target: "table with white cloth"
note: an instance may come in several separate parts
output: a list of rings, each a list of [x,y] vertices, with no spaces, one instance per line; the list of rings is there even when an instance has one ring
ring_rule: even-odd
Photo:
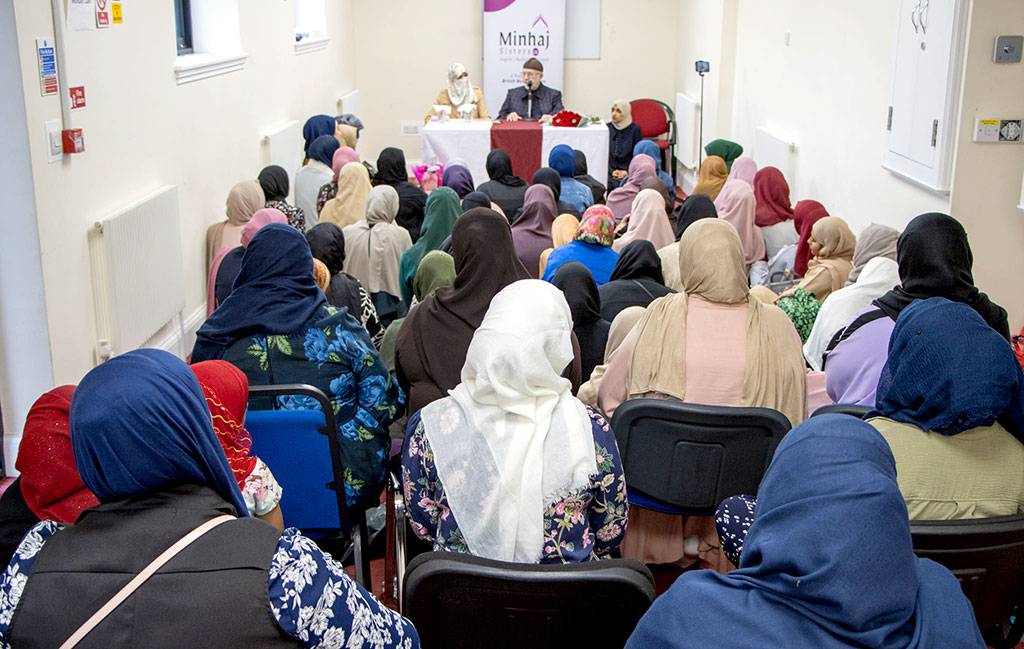
[[[421,157],[424,164],[438,163],[445,164],[449,159],[460,158],[466,162],[473,177],[474,187],[488,180],[485,164],[491,145],[490,131],[492,123],[486,120],[468,121],[454,119],[447,122],[432,121],[421,129]],[[542,150],[540,166],[547,166],[548,155],[553,147],[563,143],[586,154],[589,174],[603,183],[606,177],[609,151],[609,136],[608,127],[602,123],[579,128],[544,125],[542,133]]]

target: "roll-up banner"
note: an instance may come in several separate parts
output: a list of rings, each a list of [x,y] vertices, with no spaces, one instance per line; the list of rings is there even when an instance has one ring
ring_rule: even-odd
[[[521,85],[523,63],[534,56],[541,61],[544,68],[543,83],[552,88],[563,91],[564,44],[565,40],[565,0],[484,0],[483,34],[484,92],[486,103],[492,116],[496,117],[509,89]]]

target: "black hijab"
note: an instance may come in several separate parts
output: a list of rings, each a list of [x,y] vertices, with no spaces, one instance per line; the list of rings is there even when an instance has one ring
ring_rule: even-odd
[[[262,188],[265,196],[266,201],[284,201],[289,193],[289,178],[285,169],[277,165],[272,165],[264,168],[258,175],[258,181]]]
[[[345,239],[341,228],[334,223],[322,222],[307,231],[305,236],[313,256],[323,262],[327,267],[331,275],[331,281],[325,294],[329,304],[338,307],[347,307],[350,313],[357,321],[361,320],[362,305],[361,286],[358,280],[342,271],[345,255]]]
[[[561,190],[561,178],[557,171],[549,167],[541,167],[534,174],[532,180],[531,185],[542,184],[547,186],[551,189],[556,201],[559,201]]]
[[[588,165],[586,156],[584,152],[578,149],[574,149],[574,176],[588,175]]]
[[[595,280],[585,265],[575,261],[568,261],[559,266],[552,279],[552,283],[562,291],[569,306],[574,325],[573,330],[579,342],[581,361],[581,375],[584,380],[589,379],[595,366],[602,363],[610,325],[601,315],[600,295]]]
[[[462,199],[462,212],[465,213],[471,209],[478,207],[490,209],[491,207],[491,200],[485,193],[478,191],[472,191]]]
[[[717,212],[714,203],[710,197],[704,194],[692,194],[684,200],[676,212],[675,235],[678,242],[684,232],[690,225],[698,220],[705,218],[717,218]]]
[[[515,187],[526,186],[526,181],[514,175],[511,158],[505,150],[501,149],[494,149],[487,155],[485,166],[489,179],[511,187]]]
[[[895,321],[900,312],[914,300],[941,297],[971,306],[994,329],[1009,341],[1010,335],[1006,311],[975,287],[972,273],[973,257],[964,228],[957,220],[943,213],[925,213],[914,218],[903,231],[897,242],[897,260],[901,284],[872,302]]]
[[[653,244],[649,240],[637,239],[624,246],[620,252],[609,281],[629,279],[648,279],[664,285],[664,278],[660,259]]]
[[[407,181],[408,178],[404,153],[401,149],[394,147],[386,147],[380,153],[377,160],[377,172],[373,179],[373,186],[384,184],[391,185]]]

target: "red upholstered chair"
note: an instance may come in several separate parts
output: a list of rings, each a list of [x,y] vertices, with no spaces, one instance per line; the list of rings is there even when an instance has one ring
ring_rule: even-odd
[[[675,179],[675,169],[674,158],[670,157],[669,148],[676,144],[676,125],[674,113],[668,105],[658,100],[645,98],[631,101],[631,107],[632,121],[640,125],[643,138],[655,141],[661,150],[662,156],[662,167]]]

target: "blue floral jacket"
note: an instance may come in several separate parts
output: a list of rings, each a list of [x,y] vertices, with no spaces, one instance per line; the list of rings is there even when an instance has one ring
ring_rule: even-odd
[[[609,425],[601,415],[587,405],[592,424],[598,473],[592,475],[589,489],[567,494],[547,507],[545,514],[545,539],[541,563],[572,563],[594,560],[613,551],[618,547],[625,532],[628,516],[626,485],[616,441]],[[471,554],[448,504],[443,486],[438,476],[432,450],[425,435],[419,411],[410,418],[403,459],[403,490],[411,526],[420,538],[433,544],[433,549]]]
[[[321,389],[331,401],[345,474],[345,488],[349,507],[361,508],[377,504],[383,486],[390,441],[388,430],[390,423],[404,412],[405,396],[384,365],[367,332],[345,309],[323,306],[309,328],[290,335],[273,335],[242,338],[227,348],[223,358],[243,371],[252,385],[304,383]],[[320,404],[312,398],[299,396],[277,398],[278,408],[322,410]],[[260,403],[254,399],[249,408],[270,407],[269,403]]]

